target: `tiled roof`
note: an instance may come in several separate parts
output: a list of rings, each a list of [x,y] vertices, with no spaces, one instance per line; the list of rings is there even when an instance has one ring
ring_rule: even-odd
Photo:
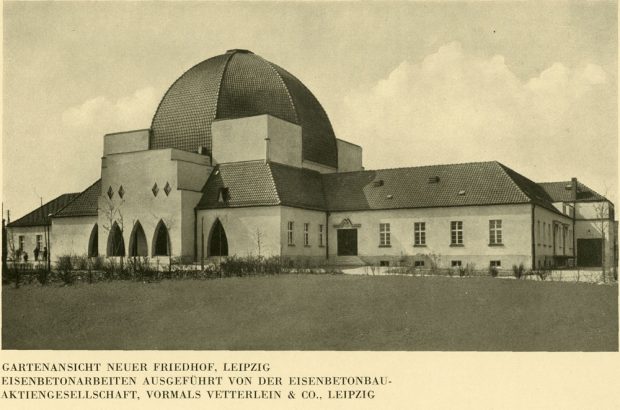
[[[329,210],[344,210],[416,208],[526,203],[533,201],[554,211],[553,205],[543,199],[531,198],[533,194],[538,193],[530,180],[497,162],[479,162],[475,163],[440,165],[329,174],[323,175],[325,193]]]
[[[54,214],[66,206],[77,197],[80,193],[66,193],[46,203],[42,206],[22,217],[8,224],[7,227],[19,227],[42,226],[50,225],[50,214]]]
[[[220,164],[214,171],[205,186],[203,198],[197,208],[213,208],[243,206],[275,205],[279,204],[304,208],[337,211],[488,205],[499,204],[534,203],[556,212],[546,192],[535,183],[498,162],[486,162],[415,167],[325,174],[275,163],[265,163],[261,161]],[[221,188],[228,188],[229,201],[219,201],[218,197]]]
[[[197,207],[200,209],[213,208],[280,205],[323,210],[325,206],[323,196],[321,174],[316,171],[292,167],[276,163],[266,163],[262,161],[243,162],[220,164],[214,169],[205,185],[202,198]],[[221,200],[221,188],[227,188],[227,200]]]
[[[212,151],[211,123],[216,119],[231,119],[266,114],[300,125],[302,129],[302,145],[303,159],[337,168],[338,158],[336,140],[330,121],[317,99],[298,79],[283,69],[250,52],[243,50],[231,50],[225,54],[208,59],[189,69],[169,89],[161,101],[152,122],[151,148],[175,148],[195,152],[198,146],[205,146]]]
[[[87,216],[97,216],[98,206],[98,199],[101,194],[101,178],[80,194],[69,204],[54,215],[54,217],[64,217]]]
[[[560,182],[552,182],[538,183],[539,186],[549,195],[553,202],[571,202],[575,199],[573,197],[572,189],[567,187],[572,187],[572,181],[562,181]],[[577,201],[604,201],[606,198],[580,182],[577,182]]]

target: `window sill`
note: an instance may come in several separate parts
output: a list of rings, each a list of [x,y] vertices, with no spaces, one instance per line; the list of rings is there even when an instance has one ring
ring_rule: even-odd
[[[295,244],[288,244],[289,247],[295,247]]]
[[[425,244],[414,244],[413,247],[417,247],[424,248],[428,246]]]
[[[391,248],[391,245],[380,245],[377,247],[382,248]]]
[[[462,244],[451,244],[448,246],[453,247],[463,247],[466,245]]]
[[[498,243],[492,244],[494,243],[489,243],[488,246],[491,247],[502,247],[505,245],[502,243]]]

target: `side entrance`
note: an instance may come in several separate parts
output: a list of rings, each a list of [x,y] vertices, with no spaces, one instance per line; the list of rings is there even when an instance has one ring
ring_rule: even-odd
[[[338,256],[355,256],[358,254],[357,233],[357,229],[337,229],[337,252]]]

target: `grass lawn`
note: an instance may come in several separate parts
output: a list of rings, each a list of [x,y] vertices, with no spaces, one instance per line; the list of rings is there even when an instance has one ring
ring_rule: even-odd
[[[618,351],[618,287],[573,283],[555,283],[482,278],[322,275],[284,275],[213,280],[164,281],[159,283],[109,282],[62,287],[58,285],[47,286],[3,287],[2,310],[2,341],[4,349],[150,349],[225,350],[437,350],[566,351]]]

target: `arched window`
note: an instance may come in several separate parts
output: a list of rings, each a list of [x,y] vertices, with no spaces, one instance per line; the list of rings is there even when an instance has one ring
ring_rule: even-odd
[[[91,231],[91,232],[88,245],[88,256],[90,257],[94,257],[98,256],[98,224],[95,224]]]
[[[153,256],[170,256],[171,252],[170,245],[170,240],[168,230],[165,224],[160,220],[155,230],[153,242]]]
[[[228,256],[228,246],[226,234],[222,225],[219,219],[216,219],[211,229],[209,236],[208,256]]]
[[[107,256],[125,256],[125,246],[123,236],[120,228],[115,221],[109,233],[107,244]]]
[[[148,256],[148,250],[146,238],[144,231],[139,221],[134,224],[134,227],[130,236],[129,251],[129,257]]]

